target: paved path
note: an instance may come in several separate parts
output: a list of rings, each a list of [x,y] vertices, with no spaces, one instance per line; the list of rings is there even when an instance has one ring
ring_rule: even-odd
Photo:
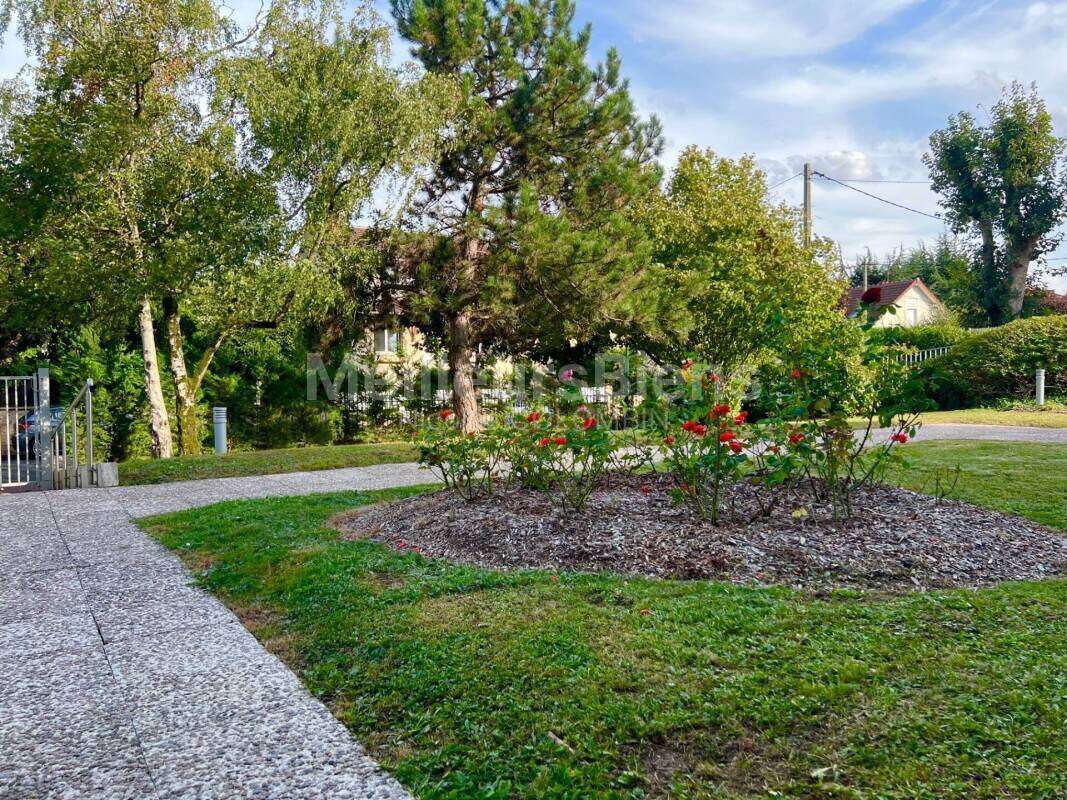
[[[431,478],[411,465],[383,465],[377,467],[112,489],[0,496],[0,796],[3,800],[47,798],[256,798],[346,800],[408,798],[406,791],[377,765],[281,662],[264,650],[222,603],[188,584],[190,576],[175,557],[142,533],[130,518],[233,499],[425,483]]]
[[[916,440],[977,440],[1038,442],[1067,444],[1067,428],[1047,428],[1012,426],[1002,426],[953,423],[949,424],[925,424],[918,433]],[[883,429],[874,432],[877,438],[884,438],[893,432]]]

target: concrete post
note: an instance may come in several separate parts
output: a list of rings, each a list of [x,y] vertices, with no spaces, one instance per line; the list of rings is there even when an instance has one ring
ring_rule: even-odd
[[[1042,407],[1045,403],[1045,369],[1037,369],[1035,378],[1036,388],[1036,404]]]
[[[227,453],[227,409],[224,407],[213,407],[214,439],[214,447],[216,455],[221,455]]]
[[[42,368],[37,369],[37,410],[36,414],[37,428],[36,455],[37,459],[38,482],[41,489],[50,490],[54,488],[53,454],[52,443],[52,427],[49,374],[48,368]]]

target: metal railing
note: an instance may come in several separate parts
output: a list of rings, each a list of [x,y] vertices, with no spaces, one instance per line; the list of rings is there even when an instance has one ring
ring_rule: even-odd
[[[63,411],[56,423],[47,433],[48,443],[41,443],[51,449],[53,475],[52,488],[56,489],[89,487],[95,483],[93,472],[95,468],[93,445],[94,438],[92,396],[93,380],[88,379],[71,402]],[[84,413],[79,419],[79,407],[84,404]]]
[[[35,453],[36,441],[34,413],[38,411],[37,394],[37,375],[23,376],[0,376],[0,466],[0,488],[27,486],[37,480],[37,471]]]

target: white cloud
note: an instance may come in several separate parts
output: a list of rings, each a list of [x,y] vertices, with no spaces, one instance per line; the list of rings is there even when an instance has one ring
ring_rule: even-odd
[[[788,0],[684,0],[651,3],[640,0],[636,3],[624,3],[620,11],[629,22],[634,36],[667,42],[715,57],[783,57],[819,54],[849,42],[919,0],[869,0],[863,3],[844,3],[839,0],[811,0],[807,3]]]

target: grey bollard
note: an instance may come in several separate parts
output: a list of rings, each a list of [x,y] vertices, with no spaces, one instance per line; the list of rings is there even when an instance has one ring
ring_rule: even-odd
[[[227,411],[225,407],[213,407],[214,436],[214,447],[216,455],[221,455],[227,453]]]
[[[107,488],[119,486],[119,474],[117,462],[103,462],[95,465],[93,469],[95,473],[95,485],[100,488]]]
[[[1036,388],[1036,404],[1042,407],[1045,403],[1045,369],[1037,369],[1035,378]]]

